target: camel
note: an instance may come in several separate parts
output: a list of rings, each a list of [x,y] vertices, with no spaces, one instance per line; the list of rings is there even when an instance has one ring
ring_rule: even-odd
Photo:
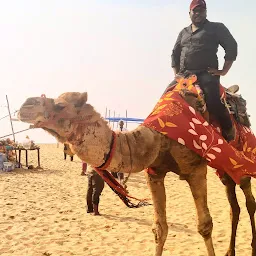
[[[112,158],[107,170],[113,172],[136,173],[149,168],[155,169],[155,176],[147,172],[145,174],[148,186],[151,192],[154,209],[154,221],[152,229],[155,239],[155,256],[161,256],[168,233],[168,227],[166,217],[166,197],[164,181],[167,172],[173,172],[178,175],[183,180],[187,181],[191,190],[194,200],[197,212],[198,222],[198,231],[203,238],[209,256],[215,256],[212,238],[213,222],[208,208],[207,199],[207,184],[206,180],[207,170],[207,161],[192,151],[181,144],[150,128],[142,126],[128,132],[122,132],[114,134],[108,124],[92,106],[87,103],[87,93],[68,92],[61,95],[56,99],[41,97],[28,98],[21,107],[19,113],[20,120],[41,128],[53,135],[60,143],[70,143],[73,152],[82,160],[93,166],[98,167],[103,166],[105,162],[109,160],[110,153],[113,145],[113,140],[115,137],[115,150],[112,155]],[[232,227],[230,243],[226,256],[235,256],[235,240],[240,211],[235,192],[236,184],[227,174],[221,179],[226,187],[226,192],[231,208],[231,215]],[[245,196],[247,209],[250,217],[252,232],[252,255],[256,256],[256,236],[254,215],[256,210],[256,203],[251,190],[251,177],[244,177],[241,181],[240,186]],[[196,109],[196,98],[188,94],[186,100]]]

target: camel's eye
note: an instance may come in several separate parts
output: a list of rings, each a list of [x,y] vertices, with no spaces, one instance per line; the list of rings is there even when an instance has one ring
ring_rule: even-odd
[[[56,111],[60,111],[64,109],[66,107],[65,104],[61,103],[57,103],[59,104],[55,104],[54,108]]]

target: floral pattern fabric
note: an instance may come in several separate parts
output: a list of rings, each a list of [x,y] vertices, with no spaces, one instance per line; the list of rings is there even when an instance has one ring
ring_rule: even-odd
[[[220,128],[217,125],[211,124],[204,120],[200,113],[198,112],[183,99],[180,94],[180,83],[173,90],[166,93],[162,96],[149,116],[147,117],[142,125],[155,130],[167,136],[192,150],[208,161],[208,165],[216,169],[220,178],[225,172],[239,185],[241,177],[246,176],[256,177],[256,167],[255,163],[256,159],[256,140],[252,130],[236,122],[232,118],[236,131],[236,136],[235,140],[229,143],[222,137]],[[192,81],[186,89],[191,88]]]

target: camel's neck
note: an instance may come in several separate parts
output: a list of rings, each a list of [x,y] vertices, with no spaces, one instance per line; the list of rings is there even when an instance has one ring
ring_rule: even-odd
[[[59,140],[67,141],[71,146],[72,151],[82,160],[95,167],[102,166],[106,161],[109,155],[111,148],[113,136],[113,132],[106,121],[95,111],[91,105],[87,104],[79,114],[80,117],[85,117],[81,123],[73,123],[71,127],[72,130],[66,136],[58,137],[56,138]],[[141,126],[131,132],[117,133],[116,135],[115,148],[112,155],[112,159],[107,170],[117,172],[138,172],[146,168],[151,164],[152,164],[157,157],[161,146],[161,136],[156,132],[144,126]],[[55,129],[46,129],[55,136],[58,134],[64,134],[59,131],[53,132]],[[70,129],[69,125],[68,127],[61,127],[62,130]]]
[[[126,173],[131,172],[137,172],[141,171],[147,167],[154,162],[158,155],[161,144],[161,136],[148,128],[142,126],[130,132],[118,133],[116,135],[116,148],[111,162],[108,170],[115,172],[122,172]]]
[[[130,132],[120,133],[116,133],[116,146],[114,150],[112,159],[108,168],[109,171],[118,172],[138,172],[148,167],[157,158],[161,144],[161,136],[156,136],[156,133],[148,128],[142,126]],[[111,149],[112,135],[112,131],[104,119],[99,119],[95,124],[85,125],[81,124],[77,126],[74,132],[74,137],[69,141],[72,146],[72,150],[76,153],[79,158],[93,166],[101,166],[106,161],[106,157],[109,153]]]
[[[106,156],[109,152],[112,139],[112,132],[106,121],[99,116],[98,120],[94,120],[92,123],[88,122],[85,124],[81,124],[75,125],[74,129],[73,134],[68,140],[71,145],[73,152],[76,153],[79,158],[88,163],[94,166],[101,166],[105,161]]]

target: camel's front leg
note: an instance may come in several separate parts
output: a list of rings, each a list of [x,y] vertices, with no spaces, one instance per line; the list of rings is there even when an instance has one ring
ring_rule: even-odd
[[[251,186],[251,178],[247,177],[241,180],[241,182],[240,186],[243,191],[244,194],[246,199],[246,204],[247,210],[249,214],[251,222],[252,236],[252,245],[251,243],[252,249],[252,256],[256,256],[256,236],[255,219],[254,217],[256,209],[256,204],[255,199],[252,193]]]
[[[235,256],[235,249],[236,235],[238,223],[239,222],[240,208],[237,200],[235,188],[236,188],[236,185],[234,181],[229,176],[225,174],[223,178],[222,179],[223,184],[226,186],[226,191],[227,197],[231,207],[230,215],[232,224],[231,236],[230,243],[228,251],[225,256]]]
[[[155,236],[156,247],[155,256],[161,256],[162,254],[164,245],[167,237],[168,231],[168,227],[166,219],[166,197],[164,183],[165,174],[161,176],[156,175],[150,175],[146,172],[147,182],[149,187],[152,195],[152,197],[154,208],[154,215],[155,219],[154,220],[153,229],[152,229]]]
[[[207,166],[203,164],[203,165],[196,167],[198,168],[194,171],[196,172],[191,173],[187,179],[187,181],[189,184],[191,191],[193,195],[197,211],[198,219],[198,231],[204,239],[206,247],[208,252],[208,256],[215,256],[214,247],[213,248],[212,237],[212,231],[213,227],[212,218],[211,218],[207,203],[207,179],[206,181]]]

